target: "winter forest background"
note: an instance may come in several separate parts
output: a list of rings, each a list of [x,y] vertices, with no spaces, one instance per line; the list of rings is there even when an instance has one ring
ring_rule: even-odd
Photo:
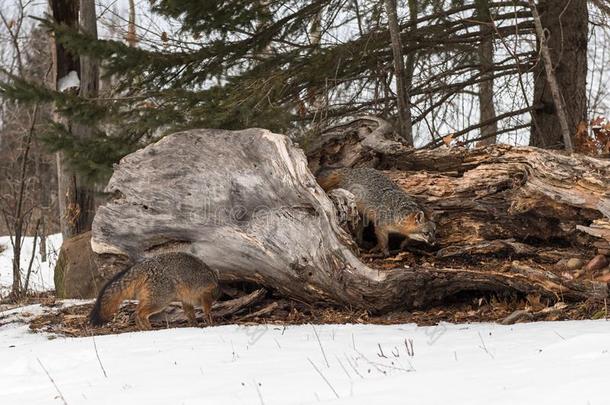
[[[142,403],[305,404],[314,403],[597,404],[608,403],[610,262],[610,110],[607,81],[610,62],[610,2],[606,0],[225,0],[0,0],[0,382],[0,403],[127,404]],[[138,310],[155,293],[166,299],[171,292],[163,278],[128,279],[135,263],[170,251],[201,258],[217,275],[221,293],[205,323],[189,322],[189,303],[171,302],[150,318],[152,330],[140,330]],[[114,318],[92,323],[105,301],[102,289],[119,291]]]
[[[275,0],[212,2],[177,0],[80,0],[80,16],[74,2],[59,0],[45,1],[7,0],[0,5],[1,82],[0,139],[0,234],[11,234],[17,242],[25,235],[46,235],[60,230],[66,238],[88,229],[113,165],[123,156],[164,135],[180,129],[203,127],[232,129],[260,127],[287,134],[306,149],[321,129],[362,114],[376,115],[392,121],[405,141],[423,149],[457,144],[468,147],[496,142],[561,149],[565,146],[537,40],[531,1],[384,1],[327,0],[311,1]],[[605,0],[538,1],[537,5],[565,109],[570,134],[578,151],[594,155],[607,154],[607,78],[610,6]],[[19,258],[19,241],[13,248]]]

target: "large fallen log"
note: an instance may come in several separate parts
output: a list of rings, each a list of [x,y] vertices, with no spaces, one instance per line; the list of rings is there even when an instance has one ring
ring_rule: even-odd
[[[575,154],[567,155],[560,152],[527,147],[513,147],[506,145],[496,145],[484,148],[468,149],[459,147],[415,150],[396,146],[396,141],[386,138],[391,128],[377,118],[366,117],[326,131],[307,153],[311,170],[315,173],[320,166],[367,166],[389,171],[388,175],[435,214],[441,247],[458,244],[467,246],[490,240],[513,239],[530,242],[535,245],[555,242],[572,244],[578,248],[590,248],[595,239],[594,247],[610,249],[610,161]],[[598,238],[589,238],[587,234]]]
[[[572,279],[548,272],[547,268],[515,263],[493,269],[475,265],[425,264],[395,268],[372,268],[361,262],[350,236],[339,225],[334,204],[317,184],[303,152],[286,137],[259,128],[240,131],[194,130],[173,134],[122,159],[105,190],[114,197],[98,210],[93,226],[92,246],[100,264],[109,274],[147,256],[174,249],[195,254],[218,272],[222,281],[244,281],[259,284],[293,298],[313,303],[322,301],[354,307],[376,310],[423,306],[465,291],[533,293],[556,300],[604,298],[608,295],[607,283]],[[492,147],[470,151],[459,149],[413,151],[379,133],[376,120],[368,118],[369,129],[361,125],[353,135],[350,125],[330,137],[322,138],[309,155],[311,169],[330,163],[346,166],[371,165],[386,170],[434,214],[439,226],[439,252],[454,258],[461,247],[470,258],[478,254],[473,246],[480,246],[480,254],[494,253],[493,246],[525,252],[563,248],[574,251],[591,245],[593,237],[575,228],[610,215],[610,162],[530,148]],[[505,242],[487,244],[497,239]]]

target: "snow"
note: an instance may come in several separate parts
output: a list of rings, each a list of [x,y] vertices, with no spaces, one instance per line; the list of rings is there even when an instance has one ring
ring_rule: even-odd
[[[337,404],[447,404],[608,404],[606,382],[610,369],[610,322],[601,320],[535,323],[504,326],[492,324],[446,325],[420,327],[410,324],[386,326],[373,325],[231,326],[173,329],[82,338],[67,338],[28,333],[26,326],[11,324],[0,327],[0,382],[0,403],[61,404],[60,392],[68,404],[272,404],[311,404],[319,402]],[[408,356],[405,343],[413,341],[414,356]]]
[[[436,326],[421,327],[411,324],[381,326],[377,325],[228,326],[172,329],[81,338],[73,338],[30,332],[27,322],[44,312],[53,312],[59,309],[32,305],[0,312],[0,404],[89,404],[283,404],[406,404],[591,404],[608,404],[606,381],[610,368],[610,323],[604,320],[530,323],[507,326],[486,323],[457,325],[442,323]],[[42,263],[37,255],[31,284],[38,292],[53,288],[52,270],[61,242],[61,234],[48,237],[50,263]],[[11,253],[9,237],[0,237],[0,244],[8,248],[0,254],[0,288],[11,287]],[[29,261],[33,240],[26,237],[23,255]],[[87,302],[79,300],[64,300],[63,307]]]
[[[40,239],[37,241],[36,252],[32,267],[32,273],[30,277],[29,291],[43,292],[44,291],[54,290],[53,270],[57,259],[62,242],[62,234],[55,234],[47,237],[46,241],[47,247],[47,262],[42,262],[39,250]],[[12,248],[10,237],[6,236],[0,236],[0,297],[4,296],[9,291],[12,284]],[[23,241],[23,245],[21,253],[21,258],[22,280],[25,280],[25,274],[31,258],[33,245],[33,237],[26,237]]]
[[[76,71],[70,71],[66,76],[59,78],[57,86],[59,92],[64,92],[75,87],[76,89],[80,88],[80,80]]]

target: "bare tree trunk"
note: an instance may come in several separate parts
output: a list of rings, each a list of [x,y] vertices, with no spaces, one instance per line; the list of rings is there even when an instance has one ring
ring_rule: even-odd
[[[310,38],[310,42],[311,46],[318,49],[321,43],[322,33],[322,16],[323,8],[320,8],[312,20],[309,32]]]
[[[129,0],[129,12],[128,27],[128,31],[126,37],[127,44],[131,47],[135,47],[138,41],[136,33],[136,25],[135,0]]]
[[[23,143],[23,152],[21,158],[21,167],[18,186],[18,192],[16,196],[15,207],[13,214],[13,231],[12,235],[13,253],[13,282],[11,295],[14,300],[19,299],[25,292],[22,287],[21,276],[21,259],[22,243],[27,233],[28,219],[32,216],[25,213],[25,195],[27,183],[27,171],[30,153],[32,146],[38,111],[38,103],[34,107],[29,130]],[[6,220],[8,228],[10,229],[10,224]]]
[[[47,262],[47,249],[46,240],[47,236],[46,219],[46,209],[42,215],[40,219],[40,238],[39,253],[42,263]]]
[[[50,190],[49,184],[51,176],[43,172],[43,171],[39,164],[38,171],[38,178],[43,180],[40,183],[39,197],[40,209],[40,237],[39,254],[43,263],[47,261],[47,247],[46,243],[47,233],[47,218],[49,214],[50,197],[49,194]],[[50,168],[45,163],[45,172],[48,172]]]
[[[35,198],[37,200],[38,204],[35,217],[38,223],[40,243],[39,244],[39,254],[42,262],[47,262],[46,247],[46,217],[48,216],[49,196],[49,186],[51,182],[49,173],[51,172],[50,168],[41,160],[40,156],[34,156],[34,175],[37,180],[37,194]]]
[[[262,31],[269,22],[269,20],[271,17],[271,13],[269,8],[270,0],[258,0],[261,9],[265,11],[262,18],[255,23],[257,24],[256,31]],[[270,44],[268,44],[257,53],[257,57],[261,59],[267,59],[271,53],[271,48]]]
[[[39,236],[40,217],[36,223],[34,230],[34,234],[32,244],[32,249],[29,262],[26,273],[23,289],[23,293],[26,294],[29,288],[29,283],[32,271],[35,255],[36,257],[36,246]]]
[[[86,98],[93,98],[98,95],[99,85],[99,66],[96,60],[88,56],[80,56],[80,78],[81,82],[80,91],[80,96]],[[97,29],[97,21],[95,4],[95,0],[80,0],[80,18],[79,25],[84,32],[95,38],[98,36]],[[136,23],[131,20],[132,17],[130,12],[130,25]]]
[[[536,7],[533,0],[529,0],[534,19],[542,61],[536,68],[533,106],[535,107],[534,116],[540,131],[531,130],[530,145],[548,148],[572,149],[572,137],[579,123],[586,120],[586,95],[588,16],[587,4],[586,0],[561,0],[557,1],[541,0]]]
[[[489,4],[488,0],[477,0],[477,18],[480,22],[480,30],[482,41],[479,50],[479,59],[482,82],[479,85],[480,122],[484,122],[495,119],[496,115],[493,97],[493,57],[494,53],[493,44],[493,38],[491,34],[493,30],[489,24],[493,24],[489,8]],[[497,121],[493,122],[481,128],[481,136],[483,139],[478,144],[492,144],[496,143]]]
[[[413,84],[413,78],[415,67],[417,60],[415,51],[411,51],[407,54],[406,61],[406,75],[405,84],[408,94],[409,94]],[[416,0],[408,0],[409,16],[409,31],[414,33],[417,29],[418,5]]]
[[[64,239],[90,230],[95,211],[94,192],[84,179],[70,168],[67,158],[62,151],[57,153],[58,176],[58,192],[61,228]],[[55,72],[54,83],[56,87],[61,78],[65,77],[73,71],[78,73],[80,81],[79,95],[86,98],[96,97],[99,86],[99,68],[96,62],[90,57],[79,57],[68,52],[61,44],[54,42],[53,51]],[[75,28],[79,27],[79,9],[81,18],[80,27],[89,34],[97,37],[97,25],[94,0],[71,1],[67,0],[50,0],[53,16],[56,21]],[[82,125],[69,126],[74,136],[83,138],[89,135],[90,129]]]
[[[400,135],[408,145],[413,146],[413,139],[409,95],[406,86],[406,76],[398,21],[396,3],[392,0],[385,0],[385,6],[388,19],[388,24],[391,38],[395,72],[397,101],[398,118],[400,131]]]
[[[45,175],[49,176],[50,170],[41,171],[40,167],[43,156],[36,144],[36,127],[41,114],[45,114],[45,109],[39,107],[38,101],[32,106],[8,100],[2,102],[0,114],[0,136],[2,143],[0,147],[0,219],[3,223],[0,229],[8,231],[12,252],[12,288],[10,296],[13,300],[19,300],[27,291],[27,280],[24,287],[22,273],[24,260],[22,256],[25,237],[30,235],[32,220],[40,221],[41,212],[40,201],[35,194],[45,182]],[[9,17],[0,9],[0,22],[6,30],[7,36],[1,39],[4,56],[15,59],[6,65],[7,73],[24,80],[39,80],[47,69],[44,51],[46,36],[36,29],[25,31],[24,25],[27,21],[30,3],[25,2],[16,2],[13,16]],[[21,42],[27,37],[27,42]]]
[[[314,113],[314,120],[312,129],[316,134],[320,129],[320,125],[326,104],[325,101],[325,95],[321,89],[317,87],[311,87],[307,89],[307,100],[309,105],[309,109]],[[310,44],[312,48],[319,50],[322,38],[322,22],[323,8],[320,8],[312,20],[309,32]]]
[[[78,199],[80,206],[81,214],[77,222],[77,226],[75,230],[75,234],[79,234],[91,230],[96,205],[95,198],[95,189],[94,185],[84,179],[79,174],[74,173]],[[87,56],[80,56],[80,96],[85,99],[98,97],[100,81],[99,80],[100,72],[98,61],[91,57]],[[97,20],[95,0],[80,0],[80,28],[86,33],[95,38],[98,38],[97,25]],[[80,138],[90,138],[93,131],[91,127],[84,125],[78,125],[74,127],[74,135]]]

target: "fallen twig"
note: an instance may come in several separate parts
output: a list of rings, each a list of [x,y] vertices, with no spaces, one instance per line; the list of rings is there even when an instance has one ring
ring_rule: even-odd
[[[318,342],[323,356],[325,361],[328,368],[330,368],[329,362],[328,361],[324,350],[322,345],[318,334],[313,324],[311,324]]]
[[[92,336],[93,342],[94,347],[97,359],[101,369],[106,379],[108,376],[104,367],[101,361],[94,336]]]
[[[68,404],[63,395],[61,391],[52,377],[39,358],[37,356],[37,360],[41,367],[42,368],[49,379],[51,381],[64,405],[68,405]]]
[[[333,392],[338,399],[340,398],[340,397],[334,388],[329,381],[317,367],[308,356],[308,360],[312,366],[316,371],[322,378]]]

